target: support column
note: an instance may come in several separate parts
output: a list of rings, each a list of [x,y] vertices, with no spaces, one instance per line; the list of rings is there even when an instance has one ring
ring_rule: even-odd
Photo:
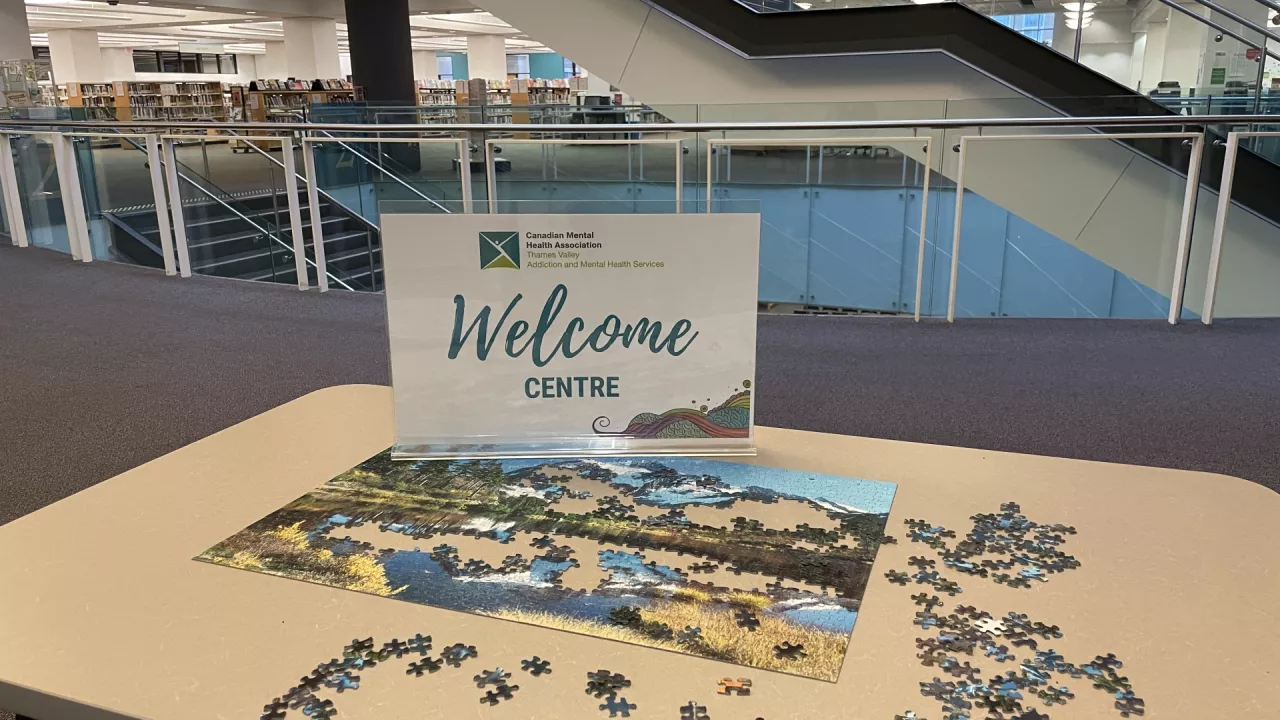
[[[33,59],[29,27],[24,0],[0,0],[0,60]]]
[[[505,43],[504,37],[500,35],[476,35],[467,37],[467,50],[470,79],[501,80],[506,80],[507,74]]]
[[[108,47],[101,49],[104,71],[104,76],[107,81],[132,81],[136,79],[136,73],[131,50],[127,48]]]
[[[102,82],[106,80],[101,52],[96,31],[92,30],[66,29],[48,30],[49,43],[54,79],[59,83],[91,83]]]
[[[288,75],[285,42],[264,42],[265,54],[259,59],[259,63],[256,67],[257,72],[256,76],[263,79],[287,79]]]
[[[415,80],[433,80],[438,78],[438,57],[436,51],[424,50],[414,50],[413,54],[414,76]]]
[[[286,71],[288,77],[308,80],[340,78],[341,74],[338,52],[336,21],[329,18],[304,17],[300,18],[284,18],[283,24]]]
[[[363,88],[366,100],[372,105],[413,106],[417,103],[409,19],[408,0],[345,0],[346,18],[354,84]]]

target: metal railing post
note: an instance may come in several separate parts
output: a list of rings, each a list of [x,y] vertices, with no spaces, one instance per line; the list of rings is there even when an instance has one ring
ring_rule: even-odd
[[[321,219],[319,196],[317,189],[318,180],[314,156],[314,150],[305,137],[300,144],[302,149],[306,188],[311,225],[312,241],[314,260],[317,270],[317,282],[320,293],[329,291],[326,255],[324,243],[323,223]],[[370,257],[370,270],[372,279],[372,257]]]
[[[166,192],[162,169],[160,142],[157,135],[148,134],[145,138],[148,166],[156,212],[159,238],[163,256],[163,262],[166,275],[173,276],[177,274],[177,267],[174,255],[174,244],[169,215],[170,202],[166,202]],[[181,212],[180,198],[177,211]]]
[[[284,190],[287,194],[287,201],[291,232],[293,236],[292,242],[297,280],[299,290],[305,290],[309,288],[305,252],[305,245],[298,193],[296,166],[296,160],[294,154],[294,144],[291,136],[282,136],[280,140],[282,147],[282,158],[284,169]],[[312,217],[313,228],[318,222],[318,218]]]
[[[959,153],[955,195],[955,203],[952,252],[950,271],[950,282],[947,315],[947,322],[954,322],[957,298],[957,288],[959,265],[959,252],[961,240],[961,228],[964,191],[964,180],[968,140],[968,136],[961,136],[959,146]]]
[[[497,214],[497,199],[496,164],[492,149],[492,143],[488,140],[486,132],[482,131],[480,137],[483,144],[482,154],[485,164],[486,186],[488,197],[489,214]]]
[[[1189,163],[1175,261],[1174,276],[1171,288],[1170,304],[1168,324],[1177,324],[1183,307],[1183,292],[1185,288],[1186,272],[1190,250],[1191,238],[1198,195],[1200,170],[1204,144],[1204,133],[1192,139],[1192,153]]]
[[[929,200],[933,138],[930,136],[925,138],[925,168],[923,182],[917,265],[914,317],[914,322],[919,322],[921,318],[922,290],[924,271],[924,262],[926,247],[926,228]]]
[[[186,229],[185,218],[176,160],[175,140],[165,139],[162,145],[170,208],[172,212],[173,233],[180,277],[191,277],[192,271]]]
[[[1234,180],[1234,168],[1238,154],[1240,134],[1233,132],[1228,134],[1211,247],[1201,318],[1202,324],[1211,325],[1213,321],[1219,282],[1226,221],[1230,207],[1230,195]]]
[[[468,140],[464,137],[456,138],[459,162],[459,174],[461,185],[461,194],[464,214],[474,213],[471,165]]]
[[[29,243],[21,201],[21,195],[16,168],[13,158],[13,149],[9,134],[0,134],[0,191],[3,195],[12,243],[21,248],[29,247]]]

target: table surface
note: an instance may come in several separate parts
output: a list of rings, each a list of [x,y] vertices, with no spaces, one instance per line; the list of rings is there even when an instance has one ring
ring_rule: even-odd
[[[583,694],[585,672],[604,666],[634,680],[626,698],[638,706],[632,717],[677,718],[679,706],[696,699],[714,720],[862,718],[886,720],[911,708],[924,718],[942,717],[937,701],[920,696],[919,683],[945,673],[918,663],[911,596],[919,586],[892,586],[881,575],[928,549],[906,539],[902,520],[919,517],[964,533],[973,515],[1015,500],[1031,520],[1076,526],[1065,547],[1083,566],[1026,590],[954,573],[965,591],[947,604],[972,604],[1000,615],[1013,610],[1060,627],[1066,636],[1050,645],[1077,664],[1114,652],[1151,718],[1276,718],[1280,643],[1280,496],[1260,486],[1224,476],[757,427],[759,454],[747,462],[896,482],[899,486],[887,530],[901,542],[881,548],[839,681],[833,684],[195,562],[192,557],[392,443],[391,390],[373,386],[342,386],[311,393],[0,528],[0,707],[39,718],[257,718],[263,706],[357,636],[384,640],[430,633],[439,647],[463,640],[480,648],[480,660],[420,678],[405,675],[395,663],[366,670],[361,689],[334,696],[342,718],[392,720],[399,718],[602,718],[597,699]],[[516,701],[479,706],[472,673],[497,665],[518,669],[520,659],[535,655],[554,659],[552,675],[522,678]],[[1081,680],[1068,681],[1077,699],[1055,709],[1028,703],[1058,720],[1119,717],[1108,694]],[[715,679],[745,675],[755,680],[751,698],[715,695]],[[1009,670],[978,655],[970,660],[991,674]]]

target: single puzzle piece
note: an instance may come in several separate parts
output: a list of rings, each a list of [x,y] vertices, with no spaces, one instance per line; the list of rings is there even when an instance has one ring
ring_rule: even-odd
[[[677,642],[681,644],[689,644],[697,642],[701,640],[701,635],[702,631],[700,627],[686,626],[683,631],[677,633],[676,638]]]
[[[939,579],[933,582],[933,586],[936,591],[952,596],[962,592],[961,588],[956,582],[946,579]]]
[[[364,640],[355,639],[343,649],[343,656],[348,658],[361,657],[367,652],[373,649],[374,640],[371,637]]]
[[[521,669],[531,674],[536,677],[545,674],[551,674],[552,670],[550,669],[551,663],[549,660],[544,660],[535,655],[530,659],[521,660]]]
[[[906,710],[903,714],[895,715],[893,720],[926,720],[928,719],[917,715],[913,710]]]
[[[598,698],[607,695],[612,695],[620,689],[631,686],[631,681],[619,673],[612,673],[604,668],[596,671],[587,673],[588,680],[586,689],[586,693],[591,694]]]
[[[1032,709],[1016,716],[1015,720],[1050,720],[1050,716],[1039,712],[1038,710]]]
[[[993,645],[986,646],[984,655],[990,657],[996,661],[1001,663],[1017,659],[1010,651],[1007,645]]]
[[[1074,699],[1075,695],[1065,686],[1050,686],[1041,690],[1037,693],[1037,697],[1047,706],[1052,706],[1056,704],[1066,704],[1069,700]]]
[[[1005,632],[1005,626],[1002,622],[991,617],[982,617],[974,621],[974,627],[983,632],[995,636],[999,636]]]
[[[710,720],[710,716],[707,716],[706,707],[698,705],[696,702],[691,700],[686,705],[681,707],[681,720]]]
[[[420,677],[424,674],[437,672],[441,669],[443,665],[442,661],[428,657],[409,663],[406,674],[410,674]]]
[[[273,701],[264,706],[263,711],[259,720],[280,720],[286,716],[286,711],[289,703],[281,698],[275,698]]]
[[[299,686],[292,689],[281,698],[288,703],[289,709],[298,710],[317,700],[316,696],[309,689]]]
[[[924,607],[926,612],[931,612],[933,608],[943,604],[937,595],[932,595],[922,592],[910,597],[916,605]]]
[[[432,648],[432,640],[431,636],[424,636],[419,633],[405,643],[408,651],[420,655],[426,655]]]
[[[343,672],[332,676],[325,681],[325,687],[336,690],[340,694],[348,690],[355,690],[359,689],[360,676],[347,672]]]
[[[387,658],[391,657],[400,658],[409,651],[408,645],[401,640],[393,638],[392,640],[384,644],[381,649],[380,654]]]
[[[756,632],[761,623],[756,613],[750,610],[744,609],[740,609],[735,612],[735,621],[738,627],[747,629],[750,632]]]
[[[447,664],[453,667],[460,667],[462,662],[469,658],[474,658],[479,656],[475,646],[469,646],[459,643],[443,648],[441,654],[441,659]]]
[[[722,695],[750,696],[752,681],[746,678],[739,678],[736,680],[729,678],[721,678],[717,683],[718,687],[717,692]]]
[[[486,670],[474,676],[473,679],[477,687],[482,689],[488,685],[500,686],[506,684],[505,681],[511,677],[511,673],[504,672],[503,668],[499,667],[494,670]]]
[[[315,719],[325,720],[336,715],[332,700],[326,699],[321,700],[313,697],[311,701],[302,707],[303,714]]]
[[[776,659],[785,659],[790,661],[794,661],[808,656],[804,649],[803,643],[793,645],[789,642],[784,642],[779,645],[776,645],[772,648]]]
[[[890,570],[883,575],[889,580],[889,582],[903,586],[907,585],[910,577],[905,573],[894,570]]]
[[[506,699],[507,700],[513,699],[513,693],[519,690],[519,685],[512,685],[502,684],[491,690],[486,691],[485,697],[480,698],[480,703],[492,706],[498,704],[500,700]]]
[[[1132,690],[1126,690],[1116,693],[1114,707],[1119,711],[1121,716],[1126,718],[1131,715],[1144,716],[1145,712],[1144,701],[1133,694]]]
[[[613,695],[609,695],[603,704],[599,705],[600,711],[609,711],[609,717],[630,717],[630,711],[637,708],[636,704],[628,702],[625,697],[619,698]]]
[[[937,627],[939,620],[938,615],[931,612],[916,612],[913,620],[913,624],[921,626],[922,628]]]

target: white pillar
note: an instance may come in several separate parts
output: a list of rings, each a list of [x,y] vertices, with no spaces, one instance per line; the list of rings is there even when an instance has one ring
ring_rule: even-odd
[[[24,0],[0,0],[0,60],[29,59],[33,58],[29,27]]]
[[[261,79],[284,79],[288,78],[285,48],[284,42],[265,42],[265,54],[258,59],[257,70],[257,77]]]
[[[467,37],[467,51],[469,75],[471,79],[502,80],[507,79],[505,41],[502,35],[476,35]]]
[[[283,19],[284,43],[287,76],[299,79],[335,79],[341,76],[336,25],[336,21],[330,18],[301,17]]]
[[[432,80],[437,79],[439,75],[438,68],[438,57],[436,51],[426,50],[414,50],[413,54],[414,76],[415,80]]]
[[[104,72],[104,81],[132,81],[136,79],[136,72],[132,57],[132,51],[128,48],[107,47],[101,49]]]
[[[1178,81],[1184,94],[1190,93],[1191,89],[1201,87],[1202,68],[1205,64],[1205,57],[1210,29],[1207,25],[1182,13],[1171,10],[1164,50],[1163,80]],[[1188,7],[1198,14],[1207,15],[1208,9],[1198,5]]]
[[[1147,93],[1156,88],[1158,83],[1163,79],[1169,25],[1167,21],[1149,22],[1146,34],[1140,86],[1143,92]]]
[[[102,82],[106,80],[101,52],[96,30],[64,29],[48,30],[48,37],[54,78],[60,83],[86,83]]]

